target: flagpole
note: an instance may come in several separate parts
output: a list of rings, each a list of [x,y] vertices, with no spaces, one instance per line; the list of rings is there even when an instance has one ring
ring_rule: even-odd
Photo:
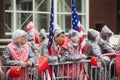
[[[89,28],[89,0],[86,0],[86,27],[87,25],[86,30],[86,35]]]
[[[57,22],[57,0],[54,0],[54,23],[56,26]]]
[[[71,7],[71,30],[72,28],[72,5]],[[71,6],[72,4],[72,0],[71,1]]]

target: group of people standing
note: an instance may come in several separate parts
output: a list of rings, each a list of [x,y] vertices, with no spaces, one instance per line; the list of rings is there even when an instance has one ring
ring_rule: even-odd
[[[107,62],[111,61],[110,60],[110,58],[102,55],[102,54],[107,53],[116,53],[116,50],[112,48],[110,44],[109,45],[109,40],[113,33],[107,26],[104,26],[101,31],[102,32],[99,32],[94,29],[89,29],[87,33],[87,39],[86,37],[87,45],[87,49],[85,54],[81,54],[77,51],[78,49],[78,45],[80,34],[80,33],[74,30],[70,30],[67,35],[65,34],[64,30],[61,29],[57,24],[54,30],[54,35],[52,44],[50,49],[48,49],[48,39],[46,35],[46,33],[44,29],[41,29],[39,36],[40,44],[36,46],[34,40],[34,35],[29,32],[23,31],[25,30],[18,29],[12,33],[12,40],[6,47],[2,55],[2,62],[4,66],[21,66],[22,68],[22,73],[26,73],[23,75],[26,76],[19,79],[22,80],[29,80],[29,74],[28,67],[32,67],[35,66],[37,60],[40,56],[47,56],[50,63],[59,62],[76,61],[83,59],[87,59],[89,57],[94,56],[104,60]],[[77,75],[73,76],[71,76],[72,72],[70,70],[69,73],[67,73],[70,78],[73,77],[75,80],[78,76]],[[78,69],[75,64],[74,65],[74,69]],[[37,58],[36,57],[37,55]],[[66,70],[67,72],[67,69]]]

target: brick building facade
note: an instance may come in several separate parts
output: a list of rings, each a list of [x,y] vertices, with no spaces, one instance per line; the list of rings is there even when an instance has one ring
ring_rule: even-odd
[[[98,30],[102,30],[101,29],[103,25],[107,25],[114,33],[116,33],[120,32],[118,25],[119,21],[118,23],[118,17],[117,19],[118,13],[117,15],[118,5],[117,7],[118,3],[117,5],[117,0],[90,0],[90,27],[94,28]]]

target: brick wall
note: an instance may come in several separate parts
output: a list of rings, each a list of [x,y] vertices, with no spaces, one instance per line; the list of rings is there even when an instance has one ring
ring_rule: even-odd
[[[91,28],[95,28],[96,30],[96,24],[100,24],[107,25],[113,32],[117,33],[117,0],[90,0],[90,26]]]

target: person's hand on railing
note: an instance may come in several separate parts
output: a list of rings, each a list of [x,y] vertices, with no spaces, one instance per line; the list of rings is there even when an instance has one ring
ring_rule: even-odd
[[[57,56],[60,58],[63,56],[59,55]]]
[[[33,47],[34,50],[39,50],[39,48],[37,47]]]
[[[82,54],[83,59],[88,59],[86,58],[89,57],[84,54]]]
[[[32,66],[32,62],[28,61],[27,62],[27,66],[33,67]]]
[[[23,61],[21,61],[21,67],[25,68],[27,65],[27,63]]]

